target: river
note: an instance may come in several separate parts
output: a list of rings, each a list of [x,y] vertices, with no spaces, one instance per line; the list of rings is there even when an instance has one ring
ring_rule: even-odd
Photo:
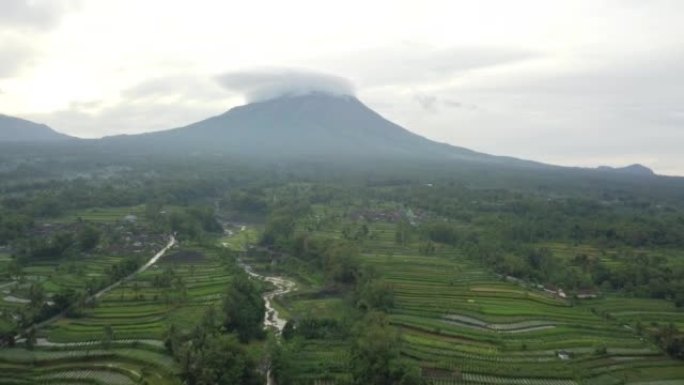
[[[296,285],[294,281],[288,279],[280,276],[275,276],[260,274],[254,271],[253,267],[241,260],[238,260],[238,263],[245,271],[251,277],[271,283],[276,288],[263,294],[262,297],[265,303],[264,328],[274,329],[279,338],[288,320],[281,317],[278,311],[273,304],[275,298],[286,294],[296,289]],[[275,385],[275,381],[269,368],[266,373],[266,385]],[[244,231],[246,226],[241,226],[240,231]],[[225,232],[233,236],[233,232]],[[227,247],[226,242],[222,246]]]
[[[284,295],[294,290],[296,286],[295,282],[279,276],[273,276],[263,275],[255,272],[251,266],[239,260],[238,263],[250,276],[270,283],[274,285],[275,289],[262,294],[265,304],[264,328],[271,328],[276,330],[276,336],[280,336],[287,321],[281,317],[278,311],[273,305],[274,298]],[[270,368],[266,371],[266,385],[276,385]]]
[[[278,311],[273,305],[274,298],[288,293],[294,290],[296,286],[294,282],[285,278],[277,276],[269,276],[256,273],[251,266],[241,261],[238,263],[250,276],[270,283],[274,285],[275,289],[267,292],[262,295],[266,308],[264,320],[264,328],[274,328],[279,336],[287,322],[288,321],[281,317]]]

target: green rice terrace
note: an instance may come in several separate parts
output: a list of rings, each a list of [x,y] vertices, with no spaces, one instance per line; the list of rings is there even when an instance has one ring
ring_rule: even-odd
[[[429,384],[450,385],[674,385],[683,383],[684,365],[663,352],[649,335],[664,325],[684,328],[684,312],[671,301],[622,295],[607,288],[564,293],[560,287],[495,272],[480,258],[448,243],[428,242],[415,231],[422,223],[440,221],[432,213],[406,210],[395,203],[350,204],[346,206],[316,205],[292,222],[289,248],[279,251],[277,244],[263,246],[276,225],[242,225],[225,220],[219,230],[190,239],[183,235],[192,228],[178,227],[179,242],[145,271],[135,270],[166,245],[168,231],[156,223],[168,220],[141,206],[112,209],[89,209],[38,223],[33,230],[54,243],[66,230],[76,233],[76,245],[86,244],[90,231],[98,231],[98,246],[78,252],[66,251],[61,258],[40,257],[18,270],[9,252],[0,253],[0,263],[7,272],[2,283],[1,326],[6,329],[28,317],[35,316],[34,303],[56,306],[66,293],[84,293],[77,307],[66,307],[62,313],[35,328],[27,328],[14,347],[0,348],[1,384],[182,384],[184,350],[174,351],[172,333],[193,336],[198,326],[208,324],[208,309],[220,309],[236,278],[236,263],[245,263],[263,276],[284,276],[296,282],[295,291],[274,298],[274,308],[288,322],[277,341],[260,339],[245,344],[248,355],[261,366],[272,365],[268,375],[285,384],[347,384],[355,379],[356,335],[364,333],[357,320],[372,308],[385,309],[387,326],[398,337],[398,359],[417,370],[421,379]],[[602,250],[593,245],[556,243],[540,244],[562,260],[574,262],[576,254],[617,267],[624,265],[617,252]],[[335,250],[331,245],[342,245],[324,263],[311,259],[318,248]],[[180,207],[155,212],[183,212]],[[356,268],[345,257],[355,255]],[[354,267],[353,276],[344,273]],[[673,251],[659,250],[665,256]],[[272,290],[266,284],[260,290]]]
[[[575,299],[516,278],[498,275],[483,267],[480,261],[446,245],[438,245],[426,252],[418,241],[398,244],[396,223],[378,214],[376,220],[359,220],[349,213],[354,210],[319,207],[308,216],[298,221],[295,233],[313,239],[317,237],[349,238],[349,234],[364,234],[356,238],[361,250],[360,261],[378,273],[381,282],[391,288],[394,298],[393,306],[388,310],[390,324],[398,330],[401,342],[401,355],[419,366],[425,378],[436,384],[518,384],[522,385],[623,384],[684,384],[684,364],[665,355],[643,331],[663,323],[672,323],[681,327],[684,320],[684,312],[666,300],[629,298],[609,293],[593,298]],[[287,316],[294,319],[344,319],[344,314],[351,311],[348,299],[325,286],[323,277],[313,272],[299,258],[281,258],[279,267],[263,265],[264,270],[280,270],[298,278],[300,290],[281,299],[279,304]],[[340,381],[348,379],[347,368],[339,364],[347,359],[343,339],[318,336],[292,342],[292,348],[297,374],[301,378]]]
[[[163,344],[171,324],[181,333],[187,333],[197,324],[208,307],[217,305],[231,278],[231,264],[226,264],[221,248],[196,245],[173,247],[154,265],[93,299],[88,299],[80,309],[71,310],[34,331],[30,345],[20,339],[16,347],[0,349],[0,384],[60,383],[69,384],[180,384],[177,364]],[[138,207],[124,209],[92,210],[76,215],[79,223],[94,223],[114,232],[100,235],[105,241],[85,258],[66,257],[57,261],[46,258],[21,269],[21,274],[3,283],[2,322],[9,328],[14,320],[6,315],[22,314],[22,306],[29,306],[32,301],[45,301],[46,305],[54,303],[62,293],[69,291],[93,294],[113,281],[108,279],[116,268],[132,256],[140,260],[147,260],[168,241],[157,235]],[[39,225],[42,230],[70,225],[72,217]],[[0,263],[10,264],[5,257]],[[116,275],[123,278],[127,272]]]

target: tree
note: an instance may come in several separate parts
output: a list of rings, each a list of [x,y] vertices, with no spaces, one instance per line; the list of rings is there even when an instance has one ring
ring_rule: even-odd
[[[21,265],[17,259],[15,258],[10,261],[7,265],[6,269],[10,279],[20,280],[23,275],[23,270]]]
[[[210,305],[205,311],[202,318],[201,323],[202,327],[207,330],[217,330],[220,324],[220,321],[217,312],[213,305]]]
[[[183,282],[182,276],[177,276],[175,280],[174,281],[174,289],[178,295],[180,299],[180,301],[183,301],[187,299],[187,288],[184,281]]]
[[[95,227],[91,225],[87,225],[80,229],[77,235],[77,239],[79,246],[80,250],[86,252],[93,250],[99,244],[101,236],[100,230]]]
[[[680,335],[679,331],[674,323],[670,323],[660,327],[655,331],[654,336],[656,341],[667,354],[674,358],[680,359],[684,359],[684,336]]]
[[[260,243],[265,246],[278,246],[283,245],[288,241],[289,241],[294,231],[295,222],[293,217],[290,213],[284,212],[277,212],[270,217],[266,225],[263,233],[261,237]]]
[[[105,349],[109,349],[114,339],[114,331],[111,325],[108,324],[104,326],[103,333],[102,344]]]
[[[159,201],[150,201],[145,204],[145,209],[144,214],[146,219],[151,223],[158,223],[161,218],[161,213],[163,209],[163,204]]]
[[[390,310],[394,305],[394,293],[392,287],[388,284],[378,279],[369,279],[371,280],[366,280],[358,285],[356,291],[357,299],[356,306],[364,310],[373,310],[371,309],[386,311]]]
[[[265,310],[265,305],[256,286],[244,273],[237,275],[232,281],[223,300],[224,326],[226,330],[236,332],[241,342],[246,342],[253,338],[261,338],[264,334],[262,326]]]
[[[30,301],[30,306],[33,308],[38,308],[42,306],[45,302],[46,296],[45,292],[43,288],[40,284],[31,284],[29,290],[29,294],[28,298]]]
[[[455,227],[449,223],[443,222],[434,222],[425,226],[425,230],[427,235],[429,239],[435,242],[447,244],[454,245],[458,242],[459,238],[458,233]]]
[[[168,352],[174,354],[180,344],[180,336],[175,324],[170,324],[164,334],[164,346]]]
[[[410,238],[411,233],[413,229],[409,222],[403,218],[402,220],[398,221],[396,225],[395,234],[395,242],[400,245],[405,246],[408,242]]]
[[[68,250],[74,245],[75,241],[73,234],[68,232],[59,232],[51,239],[50,243],[52,251],[55,255],[52,257],[60,257],[66,254],[67,250]]]
[[[140,285],[139,285],[138,281],[134,281],[132,287],[132,289],[134,293],[135,299],[138,299],[139,297],[138,292],[139,294],[140,289]]]
[[[26,347],[27,349],[32,350],[35,345],[37,340],[36,335],[36,331],[34,327],[30,327],[27,332],[25,341]]]
[[[350,284],[355,282],[358,269],[358,258],[359,252],[352,244],[345,242],[336,242],[329,245],[326,249],[324,254],[325,260],[325,271],[327,279],[331,282],[346,284]]]
[[[63,288],[56,294],[52,298],[55,308],[61,311],[66,309],[74,303],[75,303],[78,297],[78,293],[72,288]]]
[[[433,241],[428,241],[423,243],[419,246],[419,253],[423,255],[434,255],[436,250],[436,247]]]
[[[410,365],[401,358],[399,349],[400,341],[397,332],[391,327],[385,314],[371,311],[357,327],[357,336],[353,343],[351,353],[351,370],[353,383],[357,385],[416,385],[422,383],[419,368]]]
[[[282,335],[283,339],[288,340],[292,339],[294,337],[295,331],[294,327],[294,323],[292,320],[288,320],[285,324],[282,331]]]
[[[294,378],[293,367],[294,363],[293,360],[292,343],[280,343],[274,338],[270,338],[268,346],[270,366],[270,372],[278,385],[295,385]]]
[[[181,376],[185,383],[191,385],[232,385],[236,384],[247,385],[255,385],[264,383],[256,368],[256,363],[238,342],[235,336],[231,335],[222,335],[200,341],[196,339],[192,339],[177,350],[176,359],[180,362],[181,370]]]

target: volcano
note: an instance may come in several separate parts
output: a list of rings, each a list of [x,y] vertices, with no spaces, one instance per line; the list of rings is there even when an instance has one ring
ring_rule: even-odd
[[[309,94],[284,96],[235,107],[223,114],[182,127],[159,132],[105,138],[104,142],[121,144],[129,147],[154,148],[158,150],[229,154],[243,157],[265,159],[324,159],[328,160],[349,159],[358,160],[386,159],[460,160],[492,163],[515,161],[532,165],[537,163],[489,155],[463,148],[433,141],[412,132],[386,119],[365,105],[355,97],[314,92]]]

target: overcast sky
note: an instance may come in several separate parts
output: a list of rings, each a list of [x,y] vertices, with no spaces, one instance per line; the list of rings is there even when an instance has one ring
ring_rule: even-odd
[[[623,165],[640,162],[663,174],[684,174],[684,0],[575,1],[367,1],[290,1],[54,0],[36,1],[2,0],[0,4],[0,112],[45,123],[62,132],[83,137],[158,130],[185,125],[288,87],[354,92],[362,101],[392,121],[429,138],[485,152],[572,166]]]

